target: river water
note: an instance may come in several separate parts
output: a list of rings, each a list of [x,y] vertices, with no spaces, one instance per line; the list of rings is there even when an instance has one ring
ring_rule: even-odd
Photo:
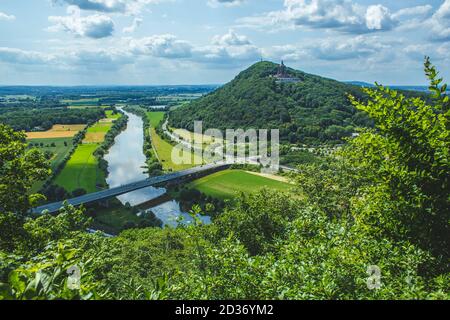
[[[106,181],[110,188],[116,187],[146,179],[148,175],[144,173],[143,165],[145,167],[146,158],[143,152],[144,137],[143,136],[143,122],[140,117],[122,110],[129,118],[127,128],[116,137],[114,144],[104,158],[108,163],[108,176]],[[192,218],[180,209],[180,205],[177,201],[173,200],[149,209],[166,225],[176,226],[181,216],[183,223],[192,223]],[[132,192],[118,197],[122,204],[128,203],[133,206],[136,206],[145,203],[166,193],[165,188],[158,188],[150,187],[144,189]],[[210,223],[210,217],[201,217],[204,223]]]

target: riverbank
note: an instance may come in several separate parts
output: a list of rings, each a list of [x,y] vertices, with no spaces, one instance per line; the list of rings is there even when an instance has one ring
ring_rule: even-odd
[[[98,189],[106,187],[107,165],[103,159],[104,155],[114,142],[114,138],[126,127],[127,119],[120,111],[106,110],[106,117],[103,119],[111,121],[98,122],[87,128],[84,132],[81,141],[62,170],[55,179],[53,184],[63,188],[68,192],[71,193],[77,190],[80,193],[88,193],[98,191]]]

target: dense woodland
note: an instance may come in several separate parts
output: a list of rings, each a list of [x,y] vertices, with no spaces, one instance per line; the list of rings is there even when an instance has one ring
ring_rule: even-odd
[[[38,109],[22,108],[18,110],[16,109],[5,112],[0,112],[0,123],[7,124],[16,130],[33,131],[43,131],[51,129],[54,124],[92,124],[105,117],[105,111],[99,108],[83,109],[52,108],[46,109]]]
[[[419,98],[408,98],[401,94],[383,87],[364,90],[368,98],[367,102],[359,102],[355,96],[350,99],[355,109],[366,114],[374,124],[333,155],[318,162],[302,164],[300,173],[292,176],[296,183],[295,192],[283,194],[263,191],[253,195],[243,195],[226,206],[210,225],[181,226],[177,228],[128,230],[113,238],[85,232],[91,222],[82,210],[67,206],[56,216],[29,217],[26,212],[41,196],[27,194],[32,182],[49,174],[48,166],[44,155],[36,149],[26,149],[24,135],[0,124],[0,295],[0,299],[299,299],[450,299],[450,212],[449,182],[450,170],[450,102],[434,67],[427,60],[425,71],[431,82],[434,102],[430,103]],[[70,287],[66,271],[74,265],[80,269],[81,280],[79,288]],[[381,271],[379,277],[369,271],[375,266]],[[199,207],[193,207],[192,216],[201,213]]]
[[[206,96],[171,112],[169,121],[172,127],[180,127],[193,131],[194,121],[203,121],[203,129],[216,128],[223,130],[230,128],[253,128],[257,129],[270,128],[280,128],[280,138],[285,142],[310,145],[315,145],[325,143],[342,143],[342,139],[355,133],[357,127],[368,127],[373,124],[367,117],[365,113],[357,110],[348,100],[348,93],[361,100],[368,99],[360,87],[287,68],[289,76],[301,79],[299,83],[280,83],[272,76],[276,74],[279,65],[269,62],[259,62],[239,74],[234,80]]]

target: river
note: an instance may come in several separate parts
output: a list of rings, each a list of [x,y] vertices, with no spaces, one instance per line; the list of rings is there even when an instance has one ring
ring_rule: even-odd
[[[146,158],[143,152],[144,139],[143,134],[143,122],[140,117],[122,110],[129,118],[127,128],[116,137],[114,144],[104,158],[108,163],[108,176],[106,181],[110,188],[143,180],[148,177],[143,168],[146,162]],[[149,208],[165,225],[176,226],[180,217],[182,217],[182,221],[187,224],[192,223],[192,218],[186,213],[181,210],[180,205],[177,201],[172,200],[155,207]],[[118,197],[122,204],[128,203],[133,206],[136,206],[145,203],[166,193],[165,188],[158,188],[150,187],[144,189],[132,192]],[[204,223],[210,223],[210,217],[201,217]]]

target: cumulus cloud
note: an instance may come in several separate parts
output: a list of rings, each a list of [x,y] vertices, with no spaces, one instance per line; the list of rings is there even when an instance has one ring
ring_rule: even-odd
[[[390,45],[382,43],[378,37],[372,37],[358,36],[350,39],[331,39],[323,40],[309,49],[312,55],[321,60],[343,60],[365,58],[379,54],[383,49],[388,49]]]
[[[192,45],[186,41],[181,40],[177,39],[174,35],[168,34],[164,34],[136,39],[131,39],[129,42],[129,47],[132,52],[136,54],[149,55],[156,57],[165,58],[187,58],[191,56],[192,52]]]
[[[241,26],[260,28],[276,28],[281,29],[285,28],[306,27],[313,29],[330,29],[348,33],[360,34],[391,30],[401,24],[407,19],[415,19],[429,15],[432,7],[428,5],[402,9],[394,13],[388,8],[380,4],[365,6],[359,4],[351,0],[285,0],[283,10],[273,11],[260,15],[243,18],[238,21]]]
[[[141,11],[144,6],[150,4],[159,3],[165,1],[171,1],[169,0],[53,0],[54,3],[65,4],[76,6],[80,9],[84,10],[99,11],[97,12],[110,13],[136,14]]]
[[[450,41],[450,0],[445,0],[444,2],[428,21],[429,25],[431,25],[431,39],[438,41]]]
[[[392,17],[392,15],[389,9],[381,5],[373,5],[368,7],[366,13],[365,18],[366,22],[366,26],[368,30],[390,30],[396,23]]]
[[[213,37],[212,43],[216,45],[229,45],[233,46],[240,45],[250,45],[251,43],[247,37],[245,36],[240,35],[236,34],[233,30],[229,30],[228,34],[222,35],[217,35]]]
[[[75,7],[69,7],[68,10],[69,16],[51,16],[47,19],[55,25],[49,28],[49,31],[57,31],[62,30],[77,36],[98,39],[108,37],[112,35],[115,27],[114,23],[110,17],[102,14],[96,14],[82,17],[79,9]]]
[[[412,7],[401,9],[394,14],[393,15],[394,19],[407,18],[415,18],[420,17],[424,18],[429,16],[433,9],[434,8],[430,5],[425,5],[421,6]]]
[[[221,65],[228,63],[231,64],[246,61],[257,61],[261,56],[261,50],[254,46],[248,38],[242,35],[238,35],[234,31],[230,30],[227,34],[214,36],[210,45],[202,46],[197,46],[187,41],[178,39],[175,35],[165,34],[135,39],[128,39],[128,48],[134,55],[147,56],[170,59],[182,59],[202,63]]]
[[[302,46],[298,46],[290,44],[288,45],[283,45],[279,46],[279,45],[266,48],[263,49],[263,58],[270,59],[276,61],[282,60],[287,61],[297,61],[302,60],[306,58],[310,58],[311,56],[307,49]]]
[[[134,19],[131,25],[128,27],[123,28],[122,32],[125,33],[131,33],[135,32],[138,27],[142,25],[143,19],[141,18],[134,18]]]
[[[252,61],[256,61],[261,57],[262,51],[251,42],[246,36],[237,34],[233,30],[229,30],[225,35],[217,35],[212,38],[211,45],[195,48],[193,51],[194,58],[199,62],[222,65],[220,64],[230,64],[232,65],[238,63]]]
[[[37,64],[45,64],[49,63],[54,60],[54,56],[38,52],[32,51],[28,51],[15,48],[4,47],[0,47],[0,61],[9,63],[14,64],[24,64],[28,65]]]
[[[212,7],[215,8],[222,6],[229,7],[238,6],[242,4],[246,0],[208,0],[207,4]]]
[[[6,21],[10,21],[15,20],[16,17],[13,15],[9,15],[5,13],[1,12],[0,13],[0,21],[2,20]]]
[[[334,29],[346,32],[355,33],[368,33],[368,32],[389,30],[396,25],[388,8],[380,5],[374,5],[366,8],[349,0],[284,0],[284,10],[269,12],[261,16],[252,17],[241,19],[241,22],[245,25],[285,25],[302,26],[320,29]]]

